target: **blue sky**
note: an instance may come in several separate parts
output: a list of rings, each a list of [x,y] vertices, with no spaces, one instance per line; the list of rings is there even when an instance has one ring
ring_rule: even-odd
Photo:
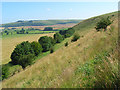
[[[14,22],[18,20],[40,20],[57,19],[86,19],[95,16],[111,12],[119,10],[118,9],[118,3],[116,2],[2,2],[2,23],[5,23]]]

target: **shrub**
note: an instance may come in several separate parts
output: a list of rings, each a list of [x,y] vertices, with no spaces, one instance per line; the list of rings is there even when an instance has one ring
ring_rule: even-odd
[[[78,34],[75,34],[72,39],[71,41],[73,42],[78,40],[80,37]]]
[[[65,46],[68,46],[68,42],[67,43],[66,41]]]
[[[109,16],[106,18],[102,18],[98,23],[97,21],[96,27],[95,27],[97,31],[101,31],[99,30],[104,29],[105,32],[107,28],[108,25],[109,27],[110,23],[111,25],[113,21],[111,21]]]
[[[53,46],[56,44],[55,38],[54,40],[52,37],[51,37],[49,37]]]
[[[4,66],[6,67],[2,67],[2,80],[6,79],[6,77],[7,79],[9,75],[8,70],[9,69],[8,66]]]
[[[52,47],[50,50],[50,53],[53,53],[54,51],[54,49]]]
[[[63,37],[60,33],[56,33],[55,35],[54,33],[54,39],[56,43],[61,43],[63,41]]]
[[[26,33],[27,34],[29,34],[28,30]]]
[[[34,41],[31,43],[31,47],[32,47],[34,51],[36,56],[37,56],[41,53],[43,49],[41,45],[40,44],[40,43]]]
[[[45,26],[44,31],[52,31],[54,29],[51,27],[46,27]]]
[[[72,36],[74,34],[75,30],[71,28],[67,29],[69,30],[60,30],[62,31],[58,32],[66,38]]]
[[[42,36],[44,37],[40,37],[38,41],[42,46],[43,50],[43,52],[49,51],[52,46],[51,38],[47,36]]]
[[[2,80],[3,80],[15,74],[16,73],[21,71],[22,70],[22,66],[18,65],[13,65],[9,63],[8,64],[2,65]]]
[[[17,45],[15,49],[13,51],[11,55],[12,63],[16,65],[17,65],[17,64],[22,66],[24,68],[29,65],[32,64],[33,59],[35,55],[33,48],[32,48],[30,43],[27,41],[26,41],[22,42],[22,43]]]

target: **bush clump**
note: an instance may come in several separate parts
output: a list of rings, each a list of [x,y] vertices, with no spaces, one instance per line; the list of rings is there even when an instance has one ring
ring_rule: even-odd
[[[98,32],[99,31],[102,29],[104,29],[104,31],[106,31],[108,26],[112,24],[113,21],[111,21],[109,16],[106,18],[100,18],[102,19],[98,22],[97,23],[95,28]]]
[[[73,42],[78,40],[80,37],[78,34],[75,34],[72,39],[71,41]]]
[[[67,43],[66,41],[65,46],[68,46],[68,42]]]
[[[53,53],[54,52],[54,48],[51,48],[50,51],[50,53]]]
[[[53,28],[51,27],[46,27],[45,26],[44,31],[53,31]]]
[[[43,49],[41,45],[40,44],[40,43],[33,41],[31,44],[31,46],[33,49],[35,53],[35,56],[37,56],[41,53]]]
[[[54,46],[56,43],[55,39],[51,37],[49,37],[51,41],[52,46]]]
[[[29,65],[32,64],[33,59],[35,55],[33,48],[32,48],[30,43],[27,41],[26,41],[22,42],[22,43],[17,45],[15,49],[13,51],[11,55],[11,58],[12,62],[11,63],[16,65],[20,65],[24,68]]]
[[[16,73],[21,71],[22,70],[22,66],[18,65],[13,65],[9,63],[8,64],[2,65],[2,80],[3,80],[15,74]]]
[[[56,43],[61,43],[63,41],[63,37],[60,33],[56,33],[55,35],[54,33],[54,39]]]
[[[44,52],[49,51],[52,46],[53,46],[52,43],[51,38],[47,36],[43,36],[39,38],[38,42],[42,45],[43,51]]]
[[[67,29],[69,30],[61,30],[59,33],[65,37],[63,38],[67,38],[73,35],[75,31],[74,29],[70,28]]]

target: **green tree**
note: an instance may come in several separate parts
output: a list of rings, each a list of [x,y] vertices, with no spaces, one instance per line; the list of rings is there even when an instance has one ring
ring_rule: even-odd
[[[50,49],[50,53],[53,53],[54,52],[54,48],[53,47]]]
[[[31,47],[32,47],[34,51],[36,56],[37,56],[41,53],[43,49],[41,45],[40,44],[40,43],[34,41],[31,43]]]
[[[2,80],[8,78],[9,76],[9,72],[8,74],[9,67],[7,66],[2,66]]]
[[[68,42],[67,43],[66,41],[65,46],[68,46]]]
[[[72,39],[71,41],[73,42],[78,40],[80,38],[79,34],[75,34]]]
[[[53,46],[57,43],[56,42],[54,38],[50,37],[49,37]]]
[[[8,32],[5,34],[8,35],[10,33]]]
[[[97,31],[100,31],[100,29],[104,29],[104,31],[106,31],[108,26],[111,24],[112,24],[113,21],[111,21],[109,16],[106,18],[101,18],[101,19],[98,23],[97,21],[96,27],[95,27]]]
[[[22,43],[17,45],[15,49],[13,51],[11,55],[11,59],[13,64],[18,65],[20,65],[24,68],[29,65],[32,64],[33,59],[35,55],[33,48],[32,48],[30,43],[27,41],[26,41],[22,42]]]
[[[46,27],[45,26],[44,31],[52,31],[54,29],[51,27]]]
[[[7,33],[9,31],[5,30],[4,32]]]
[[[30,33],[28,32],[27,30],[26,34]]]
[[[75,32],[75,30],[71,28],[68,28],[68,30],[62,30],[58,32],[62,35],[64,35],[65,38],[72,36]]]
[[[60,33],[56,33],[55,35],[54,33],[54,39],[56,42],[57,43],[61,43],[63,41],[63,37]]]
[[[52,46],[51,40],[50,37],[46,36],[43,36],[39,38],[38,42],[42,45],[43,51],[44,52],[49,51]]]

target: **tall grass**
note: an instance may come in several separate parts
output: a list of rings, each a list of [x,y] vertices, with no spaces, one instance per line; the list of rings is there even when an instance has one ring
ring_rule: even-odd
[[[27,68],[23,71],[4,81],[3,82],[3,87],[9,88],[13,87],[26,88],[47,88],[95,88],[99,88],[97,87],[104,88],[116,88],[120,86],[118,82],[119,81],[118,70],[118,62],[117,47],[118,28],[116,25],[117,21],[115,20],[116,21],[112,24],[113,26],[113,32],[110,32],[109,29],[111,29],[112,31],[112,27],[108,28],[107,32],[95,32],[97,31],[93,27],[89,29],[88,27],[81,29],[84,31],[80,32],[79,31],[80,29],[78,30],[79,34],[84,36],[85,37],[81,37],[78,41],[71,43],[68,39],[69,45],[70,46],[66,47],[65,48],[64,43],[63,44],[63,48],[59,43],[57,48],[62,47],[55,51],[55,52],[44,57],[39,60],[34,64],[28,68]],[[64,41],[67,42],[67,41],[68,40]]]

